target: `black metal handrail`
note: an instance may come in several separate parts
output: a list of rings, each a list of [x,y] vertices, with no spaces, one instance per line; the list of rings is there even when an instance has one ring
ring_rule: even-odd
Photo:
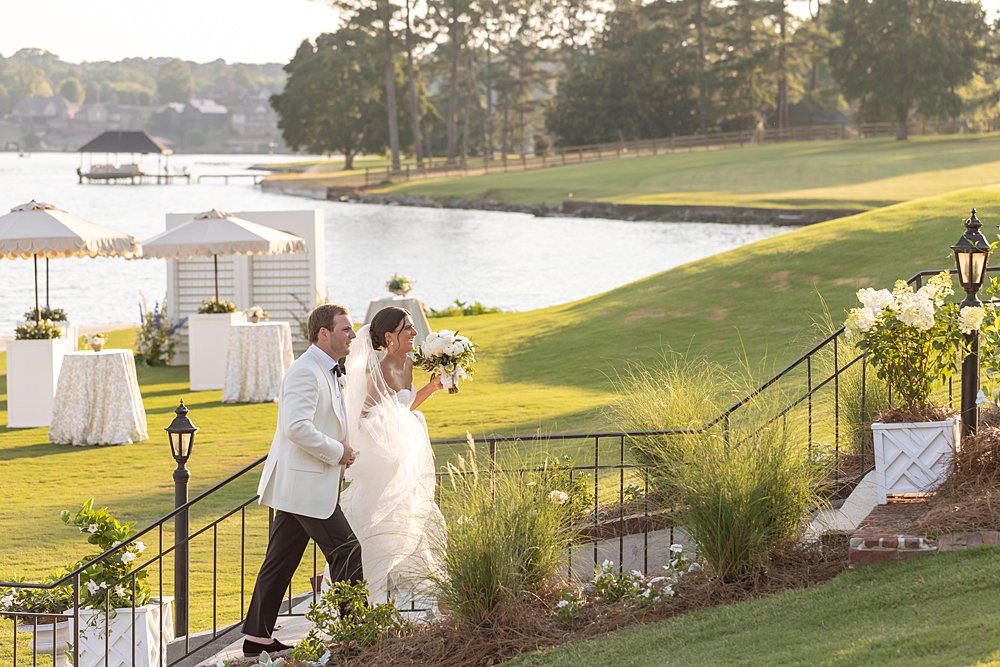
[[[600,474],[618,471],[618,521],[625,524],[624,505],[626,473],[643,477],[644,494],[648,497],[650,473],[655,466],[625,463],[625,448],[627,439],[643,437],[667,437],[703,433],[721,424],[728,435],[731,418],[755,398],[790,376],[804,365],[806,370],[806,391],[792,398],[771,420],[785,419],[794,408],[807,404],[808,444],[812,448],[814,429],[814,396],[832,385],[834,426],[833,431],[835,457],[840,457],[840,394],[839,381],[842,374],[860,363],[863,379],[867,363],[863,354],[841,361],[839,353],[839,342],[845,327],[840,326],[782,369],[700,427],[637,431],[601,431],[592,433],[507,435],[481,438],[488,446],[491,466],[496,464],[498,447],[526,443],[576,442],[593,444],[594,452],[592,463],[574,465],[567,470],[571,481],[574,475],[592,474],[594,501],[592,516],[595,527],[600,519]],[[87,561],[56,581],[48,583],[0,582],[4,588],[50,589],[69,586],[73,588],[73,615],[76,631],[80,629],[80,610],[87,597],[80,589],[80,576],[90,567],[114,555],[145,536],[158,533],[159,551],[114,584],[123,584],[131,577],[133,587],[137,573],[156,564],[160,566],[160,597],[164,596],[162,562],[180,546],[189,544],[196,538],[211,532],[215,543],[213,559],[217,559],[219,525],[237,514],[241,514],[240,605],[245,610],[243,582],[245,572],[246,512],[258,497],[254,494],[169,545],[163,542],[164,526],[243,478],[263,464],[267,457],[260,457],[182,505],[176,507],[120,544]],[[814,378],[814,359],[832,347],[833,368],[826,377]],[[235,625],[220,631],[216,622],[216,584],[213,579],[213,625],[211,637],[216,638],[232,631]],[[615,464],[602,462],[602,444],[609,441],[618,448]],[[920,287],[924,277],[937,274],[942,271],[923,270],[914,274],[907,282]],[[433,440],[433,446],[462,445],[466,438]],[[866,466],[863,447],[860,465],[853,479],[859,479],[871,468]],[[643,564],[648,558],[648,525],[643,532]],[[619,567],[623,567],[624,539],[619,536]],[[17,612],[16,616],[38,619],[47,615]],[[593,539],[593,558],[597,563],[599,539]],[[186,636],[184,655],[190,655],[192,648]],[[317,570],[316,547],[313,548],[313,575]],[[862,378],[862,407],[865,388]],[[992,272],[1000,271],[1000,267],[987,269]],[[836,475],[839,482],[840,469],[838,464]],[[447,473],[438,472],[441,480]],[[650,514],[647,502],[646,517]],[[571,554],[569,568],[573,567]]]

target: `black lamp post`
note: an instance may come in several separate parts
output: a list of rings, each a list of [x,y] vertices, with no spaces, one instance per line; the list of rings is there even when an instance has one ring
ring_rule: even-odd
[[[985,279],[990,244],[980,231],[981,223],[976,215],[976,209],[972,209],[971,217],[965,221],[966,232],[951,248],[955,255],[959,281],[967,296],[960,306],[982,306],[977,294]],[[978,429],[978,407],[976,401],[979,390],[979,332],[966,333],[966,353],[963,360],[962,371],[961,404],[962,437],[976,433]]]
[[[175,486],[175,509],[186,504],[188,500],[187,486],[190,478],[190,473],[185,464],[190,456],[193,446],[194,436],[198,429],[188,418],[188,409],[181,400],[171,424],[165,428],[168,434],[172,454],[178,466],[173,474]],[[175,632],[179,636],[188,635],[188,586],[189,548],[188,542],[189,524],[188,510],[185,509],[175,516],[174,555]]]

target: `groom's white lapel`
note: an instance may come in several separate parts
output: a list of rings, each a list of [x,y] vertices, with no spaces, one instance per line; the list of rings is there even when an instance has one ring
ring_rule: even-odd
[[[342,387],[336,387],[337,380],[329,365],[329,359],[319,348],[315,349],[311,346],[308,351],[315,364],[319,367],[321,373],[329,385],[333,410],[340,423],[346,438],[346,418]]]

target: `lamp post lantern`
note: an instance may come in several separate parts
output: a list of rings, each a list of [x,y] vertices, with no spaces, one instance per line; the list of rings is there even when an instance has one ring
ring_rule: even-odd
[[[188,419],[188,410],[181,399],[172,422],[165,430],[168,435],[172,454],[177,464],[173,476],[175,487],[175,509],[184,506],[188,500],[188,482],[190,478],[190,471],[185,467],[192,450],[195,434],[199,429]],[[189,525],[188,509],[184,509],[175,516],[174,547],[174,560],[175,631],[178,636],[188,635],[188,587],[189,547],[188,543]]]
[[[966,293],[966,298],[960,303],[961,307],[982,305],[977,294],[985,279],[990,244],[980,230],[981,224],[973,207],[970,217],[964,222],[966,231],[951,248],[955,254],[959,282]],[[978,426],[978,408],[976,401],[979,390],[979,333],[974,331],[965,335],[966,345],[962,368],[961,407],[962,437],[976,433]]]

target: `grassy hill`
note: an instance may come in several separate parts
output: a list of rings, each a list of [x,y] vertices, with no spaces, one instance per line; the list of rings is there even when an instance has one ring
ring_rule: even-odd
[[[479,437],[488,434],[583,432],[608,427],[602,411],[613,399],[610,377],[623,365],[654,360],[668,347],[729,361],[744,353],[753,363],[766,358],[760,375],[797,357],[817,339],[810,325],[820,310],[820,293],[838,316],[852,303],[857,286],[889,286],[893,280],[923,268],[945,268],[953,261],[948,246],[960,237],[964,216],[975,205],[991,238],[1000,219],[1000,190],[980,188],[876,210],[851,218],[815,225],[661,273],[604,294],[543,310],[433,321],[434,328],[459,328],[479,344],[481,364],[475,381],[463,384],[461,394],[436,396],[424,409],[433,437],[461,437],[468,430]],[[179,399],[184,398],[201,430],[191,462],[193,493],[205,489],[266,452],[274,427],[276,404],[222,405],[220,392],[189,392],[186,368],[140,369],[139,378],[148,414],[150,440],[124,447],[76,448],[48,444],[47,429],[0,429],[0,452],[9,499],[0,509],[5,548],[0,557],[0,575],[14,569],[29,575],[42,564],[67,561],[78,546],[78,537],[58,522],[58,512],[92,496],[141,526],[166,512],[172,504],[171,460],[163,432]],[[6,421],[6,378],[0,374],[0,424]],[[128,332],[114,333],[110,346],[130,345]],[[252,483],[240,492],[252,493]]]
[[[746,665],[881,666],[1000,665],[1000,640],[995,631],[1000,615],[994,592],[1000,583],[1000,551],[994,548],[952,553],[850,571],[823,585],[811,589],[791,591],[756,601],[714,608],[623,631],[594,641],[569,645],[544,653],[524,656],[507,664],[516,667],[572,667],[595,664],[626,664],[632,667]]]
[[[687,204],[811,208],[865,209],[995,183],[1000,169],[1000,134],[914,137],[904,143],[889,139],[788,143],[597,162],[512,173],[442,179],[390,186],[385,193],[487,199],[523,204],[540,203],[557,204],[567,199],[643,204]]]

